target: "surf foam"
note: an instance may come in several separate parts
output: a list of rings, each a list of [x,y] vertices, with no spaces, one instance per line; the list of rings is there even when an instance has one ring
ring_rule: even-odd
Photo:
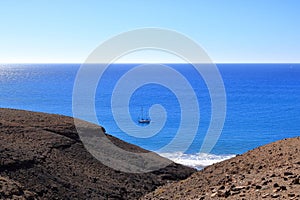
[[[191,154],[187,154],[180,152],[176,152],[172,153],[160,153],[158,154],[169,159],[176,163],[188,166],[193,167],[200,170],[207,166],[211,165],[215,163],[223,161],[231,158],[235,156],[236,155],[219,155],[204,153]]]

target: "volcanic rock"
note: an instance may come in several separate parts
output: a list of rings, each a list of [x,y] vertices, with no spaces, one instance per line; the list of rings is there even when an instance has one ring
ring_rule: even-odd
[[[181,180],[186,178],[197,170],[174,163],[172,163],[166,167],[149,173],[127,173],[113,169],[103,164],[92,156],[85,148],[78,135],[75,127],[73,118],[58,115],[41,113],[10,109],[0,109],[0,198],[3,199],[136,199],[154,190],[159,186],[175,181]],[[85,122],[86,128],[92,127],[91,131],[97,131],[108,138],[116,145],[128,151],[144,153],[148,151],[137,146],[127,143],[112,136],[104,133],[104,128]],[[161,160],[167,160],[158,156],[152,153]]]
[[[207,167],[184,180],[162,186],[158,188],[153,192],[141,198],[145,200],[168,199],[243,199],[247,200],[266,199],[300,199],[300,186],[299,182],[300,174],[300,137],[296,137],[279,141],[257,148],[246,153],[213,165]]]

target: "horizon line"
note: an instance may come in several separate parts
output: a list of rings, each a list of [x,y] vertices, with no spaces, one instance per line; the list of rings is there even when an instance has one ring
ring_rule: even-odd
[[[19,64],[81,64],[79,65],[86,64],[300,64],[300,62],[221,62],[203,63],[197,63],[179,62],[130,62],[104,63],[89,63],[71,62],[31,62],[33,63],[27,62],[20,62],[12,63],[14,62],[5,63],[1,63],[0,61],[0,65]]]

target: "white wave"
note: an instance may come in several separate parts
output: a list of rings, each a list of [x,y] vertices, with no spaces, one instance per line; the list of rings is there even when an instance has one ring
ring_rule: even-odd
[[[176,152],[172,153],[159,153],[159,155],[160,155],[171,160],[176,163],[192,167],[199,169],[203,169],[205,167],[213,164],[219,162],[229,159],[235,156],[235,155],[230,154],[224,155],[218,155],[205,153],[189,154],[185,154],[181,152]]]

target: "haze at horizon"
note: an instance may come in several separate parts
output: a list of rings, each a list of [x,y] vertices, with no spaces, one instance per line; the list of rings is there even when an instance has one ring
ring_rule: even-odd
[[[299,63],[300,41],[300,20],[298,13],[300,2],[295,0],[282,1],[278,0],[261,1],[257,0],[247,2],[234,0],[226,1],[163,1],[142,2],[138,1],[83,1],[42,1],[34,0],[24,1],[13,0],[0,2],[0,24],[1,29],[0,38],[0,63],[83,63],[89,54],[101,43],[115,35],[134,29],[148,27],[166,28],[177,31],[191,38],[204,48],[214,63]],[[128,56],[123,62],[157,61],[162,62],[180,62],[176,57],[158,53],[144,53]]]

